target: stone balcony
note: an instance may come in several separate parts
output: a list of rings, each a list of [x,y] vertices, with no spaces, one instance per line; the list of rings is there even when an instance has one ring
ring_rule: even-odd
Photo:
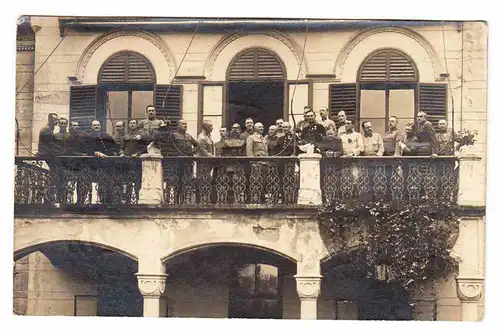
[[[16,212],[41,208],[78,208],[90,206],[121,207],[138,207],[145,205],[167,208],[234,208],[259,209],[273,207],[287,208],[327,204],[336,200],[367,200],[382,199],[404,201],[426,196],[430,199],[457,200],[459,183],[459,163],[457,157],[356,157],[324,158],[315,154],[304,154],[297,157],[167,157],[144,155],[140,157],[110,157],[102,159],[91,157],[60,157],[49,159],[38,157],[16,157],[15,203]]]

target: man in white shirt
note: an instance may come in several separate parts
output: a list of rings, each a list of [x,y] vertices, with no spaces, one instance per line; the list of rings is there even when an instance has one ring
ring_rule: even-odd
[[[352,122],[353,121],[347,120],[345,122],[345,128],[346,132],[340,136],[342,141],[343,149],[343,155],[350,156],[359,156],[364,150],[364,146],[362,137],[360,133],[355,132]]]

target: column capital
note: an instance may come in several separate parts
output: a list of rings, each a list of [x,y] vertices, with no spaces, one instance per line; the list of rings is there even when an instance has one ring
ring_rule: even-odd
[[[459,299],[463,302],[478,302],[482,294],[484,282],[484,278],[480,277],[457,277],[456,279],[457,283],[457,287]]]
[[[138,282],[138,286],[141,293],[144,297],[155,298],[160,298],[165,292],[165,286],[166,282],[167,274],[149,274],[137,273],[136,275]]]
[[[319,297],[321,288],[321,282],[322,276],[299,276],[295,275],[294,277],[296,280],[297,287],[297,291],[298,295],[301,300],[315,300]]]

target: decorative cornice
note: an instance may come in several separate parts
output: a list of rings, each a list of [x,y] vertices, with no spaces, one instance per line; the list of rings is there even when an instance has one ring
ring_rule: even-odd
[[[458,277],[456,278],[457,284],[458,296],[462,302],[477,302],[481,298],[483,289],[484,282],[484,278],[480,277],[470,278],[466,278]]]
[[[75,76],[80,79],[82,79],[85,73],[86,68],[89,61],[97,49],[105,43],[113,39],[121,37],[129,37],[129,36],[142,38],[148,41],[157,47],[163,55],[168,65],[170,74],[172,77],[175,72],[176,65],[175,60],[164,41],[158,36],[149,32],[138,30],[116,30],[102,35],[90,43],[84,51],[77,65]],[[160,69],[156,69],[158,72]]]
[[[298,295],[301,300],[315,300],[319,297],[321,288],[321,282],[322,276],[299,276],[295,275],[294,277],[296,280],[297,287],[297,291]]]
[[[301,55],[302,53],[299,46],[290,38],[281,32],[273,30],[264,30],[260,31],[242,31],[231,34],[221,39],[213,49],[210,54],[206,61],[204,69],[205,77],[209,78],[209,81],[212,77],[214,64],[219,55],[223,50],[223,49],[236,40],[242,37],[252,35],[263,35],[271,37],[281,42],[287,46],[294,55],[297,61],[297,64],[300,64],[301,60]],[[306,61],[303,61],[303,69],[299,69],[304,76],[307,72],[307,66]]]
[[[159,298],[164,295],[165,291],[165,286],[166,282],[167,274],[145,274],[137,273],[136,275],[138,282],[138,286],[141,293],[144,297],[155,298]]]
[[[17,45],[16,47],[16,51],[19,52],[34,52],[35,50],[35,46],[33,45]]]
[[[442,68],[438,55],[434,48],[427,39],[413,29],[398,27],[378,27],[368,29],[361,32],[350,39],[341,51],[338,56],[334,66],[334,74],[336,74],[337,78],[342,78],[342,72],[346,61],[353,49],[365,39],[373,35],[384,33],[399,33],[411,38],[421,45],[427,53],[432,63],[436,80],[440,79],[440,74],[445,72]]]

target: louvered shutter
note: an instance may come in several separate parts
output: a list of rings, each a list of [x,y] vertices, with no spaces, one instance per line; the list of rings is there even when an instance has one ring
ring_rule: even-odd
[[[423,84],[423,83],[419,85],[419,111],[424,111],[427,115],[427,119],[436,127],[439,120],[442,119],[446,119],[447,113],[447,84]]]
[[[281,63],[277,56],[266,50],[260,49],[253,49],[244,52],[237,56],[230,66],[228,73],[228,80],[245,80],[268,79],[284,79],[285,77],[284,71]]]
[[[80,129],[86,131],[90,130],[92,121],[96,119],[96,91],[97,87],[94,85],[89,85],[87,86],[74,86],[70,87],[70,121],[79,122]]]
[[[131,52],[124,52],[111,57],[103,66],[100,72],[99,79],[99,83],[150,83],[154,82],[155,77],[152,68],[147,60],[138,54]]]
[[[356,107],[357,103],[357,93],[356,84],[330,84],[330,102],[331,118],[336,121],[337,127],[339,126],[337,118],[338,111],[344,110],[346,114],[348,120],[352,120],[355,125],[357,122],[357,112]]]
[[[176,125],[182,114],[182,85],[172,85],[169,91],[169,85],[157,85],[155,92],[155,104],[156,112],[157,116],[162,117],[171,121],[173,125]],[[165,102],[163,106],[163,99]],[[166,95],[168,91],[168,97]]]
[[[413,82],[418,81],[417,69],[409,57],[399,51],[391,50],[384,50],[376,53],[368,57],[368,58],[361,67],[360,73],[359,77],[360,81],[368,82],[385,81],[398,82],[396,81]]]

